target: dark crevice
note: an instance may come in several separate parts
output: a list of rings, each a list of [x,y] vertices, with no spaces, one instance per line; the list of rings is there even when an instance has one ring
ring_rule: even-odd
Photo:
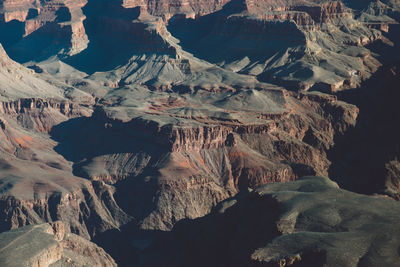
[[[400,96],[399,86],[400,82],[400,61],[399,46],[390,47],[379,41],[368,48],[375,50],[384,51],[379,58],[384,64],[375,74],[358,88],[337,93],[339,99],[357,106],[360,110],[356,127],[345,134],[336,138],[335,145],[328,156],[332,163],[329,172],[330,178],[336,180],[342,188],[355,192],[368,194],[381,193],[385,190],[386,182],[386,164],[391,161],[395,161],[400,158],[400,143],[398,139],[400,135],[399,115],[400,111],[398,103]],[[400,36],[400,27],[394,25],[388,37],[398,43]]]

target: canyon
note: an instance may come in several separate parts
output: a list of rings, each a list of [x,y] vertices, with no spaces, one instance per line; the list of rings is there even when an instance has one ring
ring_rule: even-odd
[[[299,198],[300,203],[316,203],[297,214],[311,214],[331,198],[322,199],[319,184],[334,196],[345,194],[341,209],[346,209],[362,198],[373,207],[394,206],[383,228],[398,233],[393,224],[400,197],[400,149],[398,139],[398,91],[400,52],[400,2],[396,0],[367,1],[271,0],[48,0],[3,0],[0,7],[0,243],[14,242],[5,238],[10,233],[33,231],[45,239],[51,251],[38,251],[28,261],[47,254],[40,266],[82,266],[86,260],[94,266],[163,266],[150,255],[167,259],[165,266],[187,266],[203,252],[212,254],[208,243],[193,236],[202,227],[214,234],[207,221],[214,220],[216,209],[234,199],[255,197],[269,188],[283,192],[292,185],[307,183],[318,188],[309,198]],[[257,208],[272,210],[271,215],[259,213],[265,222],[264,248],[228,248],[212,263],[205,259],[204,266],[232,266],[225,253],[236,253],[241,266],[284,266],[282,261],[305,264],[314,256],[329,266],[340,264],[331,259],[338,251],[316,243],[314,251],[288,245],[297,237],[285,236],[310,228],[333,227],[329,218],[304,220],[287,231],[274,232],[276,219],[285,200],[281,199],[279,205],[268,200],[267,207],[255,202]],[[380,259],[357,251],[365,266],[372,266]],[[179,245],[192,242],[197,249],[187,248],[187,258],[179,258]],[[64,238],[51,238],[53,224],[62,225]],[[237,242],[228,236],[216,235],[215,242]],[[11,257],[0,249],[0,263]],[[224,228],[227,219],[220,218],[215,227]],[[334,182],[320,178],[300,178],[306,176],[329,176]],[[174,244],[164,251],[159,250],[164,241]],[[357,266],[350,258],[339,263],[348,266]],[[260,219],[245,212],[244,216],[251,221]],[[372,247],[396,240],[368,243]],[[245,229],[243,235],[253,238],[254,233]],[[336,225],[331,238],[344,227]],[[373,226],[369,221],[360,219],[366,228]],[[386,264],[393,264],[395,256],[391,254]],[[345,219],[355,214],[338,212]],[[350,242],[338,235],[336,242]],[[320,237],[306,235],[302,239],[309,240]],[[369,241],[376,237],[362,233]],[[238,214],[227,216],[235,221]],[[348,232],[359,230],[349,226]],[[311,224],[320,219],[319,225]]]

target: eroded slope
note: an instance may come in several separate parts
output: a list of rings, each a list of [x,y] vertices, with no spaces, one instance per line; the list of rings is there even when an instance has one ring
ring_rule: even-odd
[[[195,220],[188,220],[178,223],[169,235],[165,236],[154,242],[142,251],[142,266],[299,266],[374,266],[379,265],[396,266],[398,261],[399,235],[399,203],[393,200],[378,196],[359,195],[339,188],[336,184],[327,178],[319,177],[304,177],[294,182],[269,184],[248,193],[223,202],[209,215]]]

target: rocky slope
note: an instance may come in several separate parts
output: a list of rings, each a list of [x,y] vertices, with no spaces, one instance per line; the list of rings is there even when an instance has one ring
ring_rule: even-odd
[[[159,93],[149,98],[152,93],[142,88],[133,98],[123,90],[110,90],[92,115],[90,100],[79,102],[73,97],[66,99],[60,94],[57,99],[26,98],[2,103],[1,109],[2,161],[2,211],[4,215],[3,230],[43,221],[64,220],[74,233],[89,237],[126,223],[132,219],[126,212],[137,219],[144,228],[161,229],[170,229],[176,221],[188,217],[193,218],[205,215],[216,203],[235,194],[238,190],[273,181],[288,181],[306,173],[316,173],[325,174],[330,163],[326,158],[326,151],[332,146],[334,135],[342,133],[354,125],[358,110],[325,94],[298,94],[275,88],[252,90],[244,90],[237,92],[203,93],[203,103],[190,94]],[[117,97],[124,97],[118,106],[107,104]],[[91,182],[75,176],[89,178]],[[115,203],[114,192],[119,204]],[[119,205],[126,211],[120,210]]]
[[[337,162],[331,166],[329,173],[333,177],[354,177],[345,179],[337,179],[341,185],[353,191],[368,194],[376,192],[387,194],[398,200],[400,199],[399,166],[400,149],[399,144],[396,140],[399,133],[399,127],[396,126],[398,120],[397,115],[399,111],[397,105],[397,101],[399,94],[397,83],[398,84],[400,80],[398,59],[395,59],[395,63],[389,64],[383,68],[371,79],[365,83],[362,88],[364,92],[361,96],[358,91],[350,91],[338,96],[359,106],[361,111],[358,121],[357,127],[348,134],[345,139],[338,139],[334,149],[332,149],[331,160]],[[344,158],[342,157],[344,148],[354,152],[350,153]]]
[[[26,61],[33,57],[36,59],[45,59],[55,53],[60,53],[72,55],[78,53],[86,48],[89,41],[85,31],[84,23],[85,17],[81,8],[87,4],[86,0],[47,1],[25,0],[19,1],[6,0],[2,2],[0,23],[3,32],[0,35],[0,41],[7,46],[10,47],[9,52],[14,58],[20,61]]]
[[[130,217],[120,210],[113,199],[113,189],[101,183],[91,183],[84,179],[73,176],[71,164],[53,150],[56,144],[48,134],[53,126],[75,117],[90,116],[92,112],[93,98],[89,95],[73,88],[67,89],[57,83],[49,83],[37,77],[35,73],[8,58],[2,49],[3,55],[1,59],[2,66],[1,70],[2,74],[0,84],[3,91],[0,106],[0,145],[1,165],[0,202],[1,218],[0,227],[2,231],[30,224],[40,223],[46,221],[63,220],[72,231],[88,238],[97,232],[117,227],[122,223],[129,221]]]
[[[63,223],[59,221],[51,224],[41,224],[22,227],[16,230],[7,231],[0,234],[0,262],[2,266],[36,266],[41,267],[54,266],[116,266],[115,262],[104,250],[83,238],[73,234],[66,232]]]
[[[310,266],[397,266],[399,257],[398,253],[400,229],[398,225],[400,204],[394,200],[379,196],[368,196],[356,194],[339,188],[336,184],[327,178],[319,177],[304,177],[294,182],[269,184],[247,193],[221,203],[210,215],[194,220],[186,220],[177,224],[171,232],[152,241],[141,253],[137,266]]]
[[[45,132],[55,124],[66,119],[65,115],[49,106],[53,103],[57,108],[57,103],[27,99],[18,102],[15,106],[20,107],[16,115],[1,114],[2,126],[0,132],[2,142],[0,147],[1,161],[1,187],[0,207],[2,218],[0,225],[2,231],[28,224],[46,221],[63,220],[70,227],[73,232],[88,238],[98,232],[117,227],[121,224],[131,220],[129,216],[119,209],[113,197],[114,189],[100,182],[90,182],[84,179],[73,176],[71,164],[53,150],[55,144]],[[14,103],[5,103],[9,107]]]
[[[223,9],[219,15],[204,16],[196,20],[186,19],[177,19],[170,22],[168,28],[173,35],[181,40],[182,47],[192,52],[198,57],[205,59],[233,72],[255,76],[261,81],[279,84],[291,89],[335,91],[350,87],[354,87],[361,81],[375,71],[380,64],[364,46],[383,37],[380,31],[375,28],[384,27],[396,21],[386,16],[374,17],[369,14],[370,21],[361,21],[354,13],[359,11],[350,9],[340,1],[328,1],[321,3],[317,1],[242,1],[232,2]],[[190,34],[191,27],[202,34]],[[212,49],[216,53],[208,53]]]
[[[5,1],[2,10],[4,21],[1,25],[5,30],[1,39],[12,56],[22,62],[33,60],[40,61],[55,55],[82,71],[92,74],[97,71],[106,72],[96,76],[92,79],[106,79],[113,84],[126,83],[141,83],[159,88],[188,87],[219,87],[240,86],[239,80],[246,79],[246,84],[255,84],[259,81],[275,83],[291,89],[305,89],[333,91],[356,86],[379,67],[380,63],[364,46],[379,39],[387,41],[383,33],[388,31],[398,17],[398,3],[394,1],[374,2],[359,4],[355,1],[250,1],[241,0],[229,1],[86,1],[25,2]],[[18,32],[15,28],[20,28],[20,33],[12,38],[10,31]],[[214,75],[211,83],[205,76]],[[109,52],[118,49],[118,54]]]
[[[194,218],[206,214],[213,205],[243,189],[274,181],[289,181],[305,174],[315,173],[324,174],[330,165],[326,153],[333,144],[334,137],[341,134],[354,125],[359,110],[354,106],[338,101],[334,97],[318,93],[300,94],[274,89],[265,90],[244,90],[234,93],[203,93],[204,101],[200,109],[198,100],[189,94],[178,95],[161,93],[155,98],[144,96],[137,105],[128,105],[129,98],[117,106],[104,106],[96,110],[91,119],[64,123],[54,127],[51,133],[59,144],[55,150],[76,163],[72,166],[75,175],[116,185],[117,189],[116,195],[122,207],[140,221],[144,228],[169,230],[175,222],[186,217]],[[139,91],[134,96],[138,99]]]

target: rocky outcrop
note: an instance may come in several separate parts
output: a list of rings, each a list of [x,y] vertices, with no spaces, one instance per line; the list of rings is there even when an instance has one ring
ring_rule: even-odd
[[[36,224],[44,222],[51,222],[59,220],[63,221],[70,231],[88,239],[107,230],[115,229],[133,219],[124,213],[115,202],[112,190],[106,186],[98,183],[92,184],[88,183],[81,185],[77,191],[68,193],[56,192],[52,192],[46,197],[39,197],[43,192],[38,191],[41,185],[38,183],[34,186],[35,192],[34,191],[35,199],[24,199],[19,195],[14,194],[10,195],[3,195],[0,200],[1,213],[3,218],[1,225],[1,230],[14,229],[27,225]],[[8,186],[23,187],[20,185],[12,185],[12,181],[8,181]],[[41,187],[47,187],[44,183]],[[71,185],[74,182],[70,181]]]
[[[1,57],[0,62],[0,87],[1,85],[0,94],[0,101],[5,102],[16,100],[20,98],[27,98],[31,97],[42,98],[53,98],[58,99],[62,98],[62,93],[59,88],[37,77],[32,70],[26,68],[16,62],[11,60],[3,48],[0,43],[0,53]]]
[[[58,124],[70,118],[85,116],[90,116],[93,111],[89,108],[72,102],[67,100],[46,99],[34,98],[32,99],[26,98],[10,102],[0,102],[0,114],[7,117],[16,119],[22,127],[41,132],[47,133],[51,130],[53,126]]]
[[[173,16],[177,14],[192,14],[192,16],[199,15],[206,15],[214,12],[219,10],[226,4],[230,2],[230,0],[195,0],[185,1],[179,0],[169,1],[163,0],[159,1],[155,0],[123,0],[123,7],[130,8],[139,7],[152,15],[163,16],[168,19]]]
[[[310,15],[315,22],[320,23],[326,23],[332,20],[339,19],[345,19],[352,18],[352,14],[351,10],[346,7],[341,1],[328,1],[330,2],[323,3],[319,6],[303,6],[301,5],[297,6],[293,6],[289,9],[296,11],[304,12]]]
[[[400,80],[399,70],[398,56],[388,48],[389,61],[390,60],[398,63],[392,63],[380,69],[369,81],[365,82],[360,89],[340,94],[339,97],[348,102],[356,104],[360,110],[360,114],[357,125],[354,130],[349,132],[342,138],[338,138],[330,154],[331,161],[335,163],[330,167],[330,176],[335,178],[339,182],[341,186],[349,190],[357,192],[370,194],[375,193],[384,193],[398,200],[400,195],[399,186],[399,168],[398,159],[400,156],[400,148],[397,141],[397,137],[399,133],[398,127],[394,127],[397,116],[389,115],[398,113],[398,109],[396,103],[399,93],[397,89],[397,85]],[[344,151],[352,151],[347,157],[343,157]]]
[[[24,24],[24,32],[13,38],[5,36],[3,41],[8,52],[20,62],[45,60],[55,54],[76,68],[90,74],[100,71],[109,71],[120,68],[113,82],[107,81],[108,85],[138,83],[171,89],[174,85],[190,87],[201,74],[193,75],[183,64],[191,69],[204,64],[199,58],[220,66],[229,72],[239,73],[257,77],[260,81],[278,84],[294,90],[316,90],[332,92],[359,85],[362,80],[369,77],[381,65],[364,46],[383,38],[382,32],[389,32],[389,25],[396,23],[390,16],[395,17],[397,5],[373,4],[362,6],[340,1],[235,1],[113,1],[107,2],[77,0],[41,3],[30,1],[6,1],[1,12],[5,18],[3,28],[18,32],[19,23]],[[150,63],[153,59],[146,59],[153,71],[160,75],[147,74],[149,65],[144,67],[142,57],[150,54],[157,55],[156,63]],[[186,34],[193,25],[200,34],[193,36]],[[49,40],[46,44],[34,45],[41,39]],[[97,57],[98,53],[107,54],[107,60]],[[119,56],[109,52],[114,49],[119,49]],[[206,66],[200,66],[203,73]],[[189,50],[193,55],[184,53]],[[229,81],[228,86],[234,85]]]
[[[62,241],[60,242],[63,248],[63,257],[58,261],[51,265],[51,267],[74,266],[85,266],[89,265],[94,266],[117,266],[113,258],[108,254],[101,248],[95,244],[75,234],[67,233]]]
[[[2,266],[47,266],[61,259],[63,249],[59,242],[57,242],[52,234],[52,229],[50,225],[46,224],[44,225],[39,225],[31,226],[12,231],[6,232],[0,234],[1,249],[0,260]],[[29,243],[29,247],[25,245]]]
[[[74,177],[69,163],[54,151],[55,144],[47,134],[54,126],[75,117],[90,116],[92,112],[93,98],[84,96],[80,101],[72,98],[68,100],[63,97],[64,93],[59,93],[56,98],[43,98],[36,90],[36,98],[27,98],[36,88],[30,86],[35,79],[39,81],[35,86],[45,85],[40,89],[45,91],[49,88],[55,91],[61,89],[35,77],[32,81],[28,75],[23,78],[22,83],[29,91],[22,91],[18,84],[10,83],[10,76],[3,76],[1,81],[3,85],[11,84],[21,90],[16,92],[12,90],[2,96],[9,100],[0,102],[0,117],[1,125],[0,130],[1,184],[0,206],[2,217],[0,227],[1,231],[18,228],[26,225],[63,220],[68,228],[73,232],[87,238],[91,238],[96,234],[111,229],[115,229],[133,219],[119,209],[113,197],[114,189],[101,183],[96,182],[92,183],[82,178]],[[22,74],[30,72],[6,56],[1,59],[4,63],[2,70],[6,73],[11,69],[20,70]],[[12,100],[18,92],[17,100]],[[51,97],[51,91],[46,92]],[[8,90],[13,88],[2,87]]]
[[[229,4],[217,15],[201,17],[195,20],[174,18],[169,23],[169,30],[173,36],[181,40],[182,47],[186,50],[192,51],[197,56],[231,71],[243,74],[256,75],[260,81],[278,84],[293,90],[316,90],[326,92],[333,92],[348,88],[354,88],[376,71],[380,64],[364,46],[385,38],[379,30],[379,24],[384,28],[389,24],[396,22],[388,17],[369,17],[370,23],[363,19],[358,18],[355,14],[366,12],[365,10],[351,9],[340,1],[329,1],[322,3],[314,1],[249,1],[244,5],[239,5],[234,8]],[[192,27],[205,34],[191,37],[187,32]],[[333,27],[335,31],[328,31],[328,27]],[[218,52],[209,54],[210,49]]]
[[[36,266],[40,267],[55,266],[85,266],[89,264],[93,266],[116,266],[114,261],[105,251],[94,244],[78,236],[65,231],[63,223],[59,221],[51,224],[45,224],[33,225],[19,228],[19,229],[1,233],[0,236],[0,262],[2,266]]]
[[[380,264],[395,266],[398,260],[399,229],[397,222],[399,218],[398,211],[400,207],[398,202],[384,197],[359,195],[339,188],[336,184],[327,178],[319,177],[304,177],[294,182],[265,185],[249,193],[243,194],[221,203],[210,215],[194,220],[186,220],[177,224],[169,235],[156,238],[139,254],[143,262],[137,266],[157,265],[162,266],[186,266],[289,266],[293,265],[318,266],[354,265],[373,266]],[[168,250],[164,244],[170,244]]]
[[[0,22],[4,28],[9,24],[14,24],[9,27],[15,27],[15,34],[19,34],[11,45],[17,48],[18,51],[14,51],[11,47],[7,47],[10,53],[20,60],[25,61],[37,57],[46,56],[46,49],[68,49],[67,54],[73,55],[87,48],[88,40],[83,22],[85,18],[82,11],[82,7],[86,5],[87,0],[76,0],[74,1],[48,1],[44,2],[36,1],[4,1],[1,10],[2,18]],[[41,49],[32,45],[32,41],[42,37],[46,37],[52,41],[48,43],[42,43],[43,47]],[[1,36],[2,42],[9,44],[7,40],[8,36]],[[19,30],[18,24],[23,26],[23,31]],[[28,49],[35,49],[34,53]]]
[[[253,188],[266,183],[290,181],[304,174],[326,174],[331,162],[327,159],[327,151],[333,146],[336,135],[341,135],[354,126],[358,111],[357,107],[338,101],[335,97],[319,93],[293,93],[286,91],[246,90],[235,93],[214,93],[208,111],[203,108],[200,116],[196,115],[196,104],[190,102],[190,97],[182,95],[167,105],[163,98],[141,103],[137,110],[122,106],[118,107],[108,106],[99,107],[92,116],[75,124],[66,122],[54,127],[51,133],[58,143],[57,151],[74,162],[73,172],[82,177],[115,185],[117,189],[116,198],[122,209],[138,220],[144,229],[169,229],[178,221],[184,218],[193,218],[206,215],[215,204],[249,187]],[[211,114],[220,107],[236,116],[228,118],[220,114],[205,116],[207,112]],[[190,116],[178,113],[176,109],[194,109]],[[136,115],[129,119],[125,117],[127,111]],[[173,125],[169,120],[181,122]]]
[[[318,23],[325,23],[331,20],[338,19],[351,18],[352,16],[351,10],[344,5],[341,1],[328,1],[324,2],[312,1],[271,1],[267,0],[259,1],[244,1],[247,11],[254,14],[266,12],[284,15],[286,13],[287,15],[294,11],[306,14],[312,18],[313,22]]]
[[[2,124],[0,131],[1,142],[0,147],[1,162],[0,207],[2,218],[0,225],[1,231],[18,228],[24,225],[63,220],[73,233],[89,238],[99,232],[105,231],[111,228],[116,228],[132,219],[119,209],[113,197],[113,189],[101,183],[92,183],[72,175],[70,166],[64,158],[58,156],[53,149],[54,143],[46,135],[47,131],[60,122],[67,120],[70,110],[68,105],[61,104],[57,101],[48,101],[27,99],[9,103],[3,103]]]

